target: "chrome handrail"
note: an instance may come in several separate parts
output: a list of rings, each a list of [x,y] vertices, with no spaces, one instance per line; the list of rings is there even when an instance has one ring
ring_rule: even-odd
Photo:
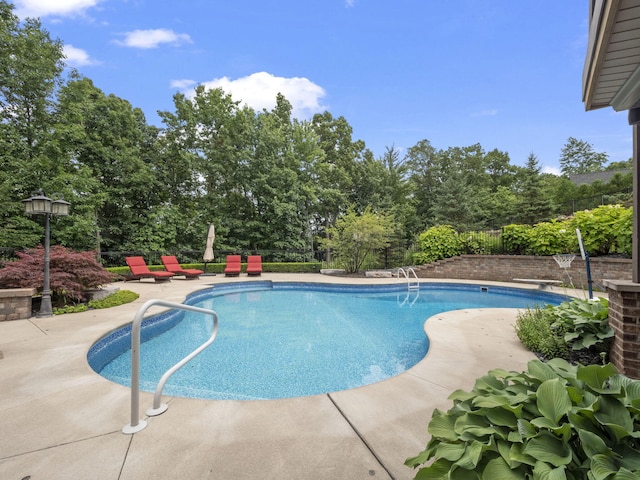
[[[212,334],[208,340],[164,373],[157,386],[154,396],[153,408],[146,411],[149,416],[159,415],[168,409],[168,405],[160,403],[163,388],[169,377],[193,358],[213,342],[217,334],[218,328],[218,317],[215,311],[189,305],[175,303],[157,299],[153,299],[146,302],[137,312],[132,323],[131,338],[131,422],[123,427],[122,432],[126,434],[132,434],[143,430],[148,423],[144,420],[139,419],[139,399],[140,389],[139,380],[140,358],[140,340],[141,324],[147,310],[153,306],[162,306],[177,309],[192,311],[212,316],[213,320]]]
[[[402,266],[398,270],[398,276],[399,278],[401,272],[405,278],[406,278],[408,287],[409,290],[414,289],[419,289],[420,287],[419,280],[415,271],[412,267],[407,267],[406,271]],[[411,284],[411,279],[409,275],[409,273],[413,273],[412,274],[415,279],[415,284]]]

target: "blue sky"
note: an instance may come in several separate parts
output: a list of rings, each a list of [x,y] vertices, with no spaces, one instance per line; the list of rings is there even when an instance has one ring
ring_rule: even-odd
[[[354,139],[362,139],[378,158],[391,145],[403,151],[425,138],[436,148],[461,147],[479,143],[487,152],[495,148],[509,153],[512,164],[524,165],[529,154],[534,152],[545,171],[558,172],[560,151],[570,136],[590,142],[596,151],[608,153],[610,161],[626,160],[632,156],[631,130],[625,114],[606,109],[586,113],[581,98],[581,82],[587,41],[588,1],[434,0],[21,0],[13,2],[20,17],[39,17],[50,35],[63,41],[68,64],[92,80],[103,92],[124,98],[144,111],[149,123],[161,126],[156,111],[173,109],[172,95],[180,90],[188,94],[198,83],[221,87],[258,110],[274,106],[276,93],[281,91],[294,106],[294,114],[302,119],[327,110],[335,117],[344,116],[353,128]]]

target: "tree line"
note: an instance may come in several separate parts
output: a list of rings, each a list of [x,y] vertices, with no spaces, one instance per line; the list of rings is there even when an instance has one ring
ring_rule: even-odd
[[[575,186],[565,174],[630,167],[630,161],[606,166],[606,154],[594,152],[590,144],[571,137],[561,152],[562,176],[542,173],[537,156],[530,154],[523,168],[512,164],[508,153],[497,149],[487,151],[479,144],[437,150],[426,138],[403,152],[391,145],[377,158],[362,140],[354,139],[348,120],[325,111],[308,120],[294,119],[290,102],[279,93],[274,109],[257,111],[235,100],[221,89],[196,88],[193,96],[175,93],[171,111],[160,111],[161,127],[148,124],[142,111],[126,100],[103,92],[87,77],[65,68],[62,41],[52,38],[37,19],[18,20],[9,2],[0,2],[0,247],[25,248],[40,244],[44,232],[40,219],[24,215],[22,201],[41,188],[48,194],[59,193],[73,205],[70,217],[56,218],[51,241],[77,250],[174,252],[202,249],[208,224],[216,226],[216,249],[233,250],[313,251],[345,212],[377,211],[389,219],[395,240],[409,243],[428,227],[445,223],[460,231],[498,228],[509,223],[533,224],[567,212],[566,207],[573,199],[630,190],[631,174],[619,174],[606,184]]]

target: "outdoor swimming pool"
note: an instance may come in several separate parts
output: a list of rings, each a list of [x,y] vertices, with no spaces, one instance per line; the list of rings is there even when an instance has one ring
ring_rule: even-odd
[[[419,290],[407,291],[407,285],[363,286],[293,283],[249,282],[218,285],[191,295],[185,303],[215,310],[219,317],[219,329],[216,341],[170,378],[164,389],[165,395],[211,399],[271,399],[313,395],[358,387],[380,381],[403,372],[423,359],[428,349],[428,340],[424,332],[424,323],[431,316],[446,311],[470,308],[522,308],[542,303],[560,304],[566,297],[545,292],[503,287],[438,283],[422,284]],[[152,392],[165,371],[205,341],[212,332],[211,318],[197,313],[172,311],[151,317],[143,322],[141,354],[140,389]],[[129,325],[101,339],[88,352],[88,362],[94,370],[113,382],[129,386],[131,370],[130,331]]]

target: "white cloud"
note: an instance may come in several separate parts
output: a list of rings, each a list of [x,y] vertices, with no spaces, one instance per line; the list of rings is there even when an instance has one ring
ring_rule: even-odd
[[[176,33],[168,29],[151,29],[147,30],[136,30],[126,33],[123,41],[115,42],[120,45],[128,47],[147,49],[156,48],[161,44],[167,43],[175,46],[187,43],[191,43],[192,41],[189,35]]]
[[[561,172],[559,168],[558,167],[544,166],[542,169],[542,173],[547,173],[559,176],[561,175]]]
[[[353,7],[355,5],[356,1],[357,0],[345,0],[345,5],[348,7]]]
[[[71,16],[83,14],[88,9],[95,6],[103,0],[15,0],[14,2],[16,15],[21,18],[30,17],[61,16]]]
[[[101,62],[92,59],[86,51],[79,48],[77,48],[70,44],[65,44],[63,48],[63,52],[66,58],[66,63],[72,66],[80,66],[95,65]]]
[[[172,80],[170,83],[171,88],[176,88],[181,90],[185,90],[190,88],[197,84],[197,82],[193,80],[187,79],[179,79],[175,80]]]
[[[293,107],[292,114],[296,119],[309,118],[314,114],[327,109],[319,103],[326,94],[324,89],[306,78],[300,77],[287,78],[283,77],[278,77],[266,72],[258,72],[245,77],[233,80],[227,77],[217,78],[202,84],[207,88],[221,88],[232,95],[233,99],[247,104],[255,110],[259,111],[263,109],[269,110],[275,107],[277,94],[282,93]]]

